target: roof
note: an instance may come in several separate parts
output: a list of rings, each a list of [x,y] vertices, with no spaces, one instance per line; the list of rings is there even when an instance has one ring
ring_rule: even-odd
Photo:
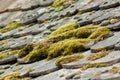
[[[120,0],[60,0],[5,0],[0,0],[0,80],[14,80],[18,79],[27,80],[119,80],[120,78],[120,30]]]

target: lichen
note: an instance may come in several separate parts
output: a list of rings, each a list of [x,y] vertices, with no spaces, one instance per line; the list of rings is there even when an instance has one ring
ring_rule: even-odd
[[[52,32],[50,36],[55,36],[62,33],[72,30],[73,30],[80,27],[79,24],[78,24],[74,22],[69,22],[71,23],[68,23],[62,26],[55,31]]]
[[[3,77],[0,77],[0,80],[25,80],[21,78],[20,77],[19,73],[11,73]]]
[[[34,46],[34,44],[29,44],[27,45],[22,49],[19,51],[18,57],[21,58],[27,55],[27,53],[28,55],[30,51],[31,52],[33,50]]]
[[[62,33],[56,36],[54,36],[50,37],[46,40],[52,42],[57,42],[65,39],[74,38],[72,37],[77,38],[87,38],[99,27],[97,26],[84,26],[86,27],[82,27],[72,30]]]
[[[21,26],[24,26],[24,24],[19,22],[14,21],[10,23],[5,27],[1,29],[0,30],[1,33],[4,33],[17,28]]]
[[[53,8],[58,8],[62,9],[71,4],[75,2],[77,0],[55,0],[53,4],[52,5]]]
[[[61,66],[61,64],[64,64],[77,61],[85,57],[84,56],[83,54],[74,54],[72,55],[63,56],[59,58],[55,61],[55,63],[57,66]]]
[[[99,39],[105,36],[105,35],[109,35],[107,34],[111,33],[110,29],[109,29],[106,27],[101,27],[99,28],[88,37],[91,39]]]
[[[47,58],[48,60],[59,56],[61,55],[65,56],[66,55],[74,54],[73,53],[81,51],[85,49],[85,45],[91,41],[90,39],[68,39],[52,44],[48,50],[48,57]]]
[[[103,67],[110,66],[110,64],[98,63],[94,63],[92,64],[84,65],[82,68],[82,70],[86,70],[90,68],[96,68]]]
[[[0,59],[6,58],[19,53],[19,50],[13,50],[13,51],[2,53],[0,53]]]
[[[119,73],[120,75],[120,67],[113,67],[113,68],[109,70],[109,72],[114,73]]]
[[[91,55],[86,58],[89,60],[94,60],[104,57],[109,54],[110,51],[101,51],[97,53],[92,53]]]

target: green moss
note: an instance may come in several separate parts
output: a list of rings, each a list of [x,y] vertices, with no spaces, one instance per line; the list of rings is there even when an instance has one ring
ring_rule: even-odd
[[[6,58],[19,53],[19,50],[14,50],[9,52],[3,53],[0,54],[0,59]]]
[[[86,58],[89,60],[94,60],[104,57],[109,54],[109,51],[102,51],[100,52],[91,54],[91,55]]]
[[[65,39],[74,38],[72,37],[77,38],[87,38],[99,27],[97,26],[87,26],[83,27],[73,30],[68,31],[60,34],[56,36],[53,36],[47,39],[47,41],[53,42],[57,42]]]
[[[68,23],[62,26],[55,31],[52,32],[50,36],[55,36],[62,33],[72,30],[76,29],[76,28],[80,27],[79,24],[72,22],[70,23]]]
[[[96,68],[109,66],[111,65],[109,64],[98,63],[94,63],[92,64],[84,65],[82,68],[82,70],[85,70],[91,68]]]
[[[83,54],[75,54],[73,55],[69,55],[58,58],[55,62],[55,63],[57,66],[61,66],[61,64],[64,64],[77,61],[85,57],[84,56]]]
[[[60,8],[63,9],[64,7],[69,5],[75,2],[77,0],[55,0],[53,4],[52,3],[52,7],[56,8]]]
[[[63,56],[72,54],[76,52],[78,52],[85,49],[85,45],[91,41],[90,39],[68,39],[52,44],[48,50],[48,57],[47,58],[48,60],[59,56],[62,55],[63,55]]]
[[[32,62],[40,60],[47,58],[48,52],[48,47],[51,45],[49,43],[45,43],[43,42],[42,44],[42,42],[38,44],[37,45],[28,55],[26,55],[23,59],[28,62]]]
[[[111,33],[110,29],[109,29],[106,27],[101,27],[99,28],[88,37],[91,39],[99,39],[106,35],[109,35],[107,34]]]
[[[14,22],[9,23],[7,26],[1,29],[0,30],[1,33],[4,33],[17,28],[21,26],[24,26],[24,24],[19,22],[14,21]]]
[[[0,45],[3,45],[9,42],[11,40],[9,39],[5,39],[7,40],[0,41]]]
[[[0,77],[0,80],[25,80],[21,78],[20,77],[19,73],[11,73],[3,77]]]
[[[99,39],[103,37],[105,35],[109,34],[111,32],[108,28],[102,27],[95,25],[91,25],[78,28],[80,26],[75,23],[70,23],[68,24],[63,26],[51,34],[51,36],[47,39],[43,41],[45,42],[41,42],[35,45],[37,45],[37,46],[33,48],[34,47],[28,46],[27,46],[23,49],[21,51],[19,55],[19,57],[22,57],[24,61],[28,62],[32,62],[47,58],[47,60],[49,60],[56,57],[61,56],[71,55],[72,54],[86,49],[87,44],[91,41],[94,41],[95,39]],[[88,59],[94,59],[92,60],[97,59],[106,55],[108,55],[103,52],[104,53],[95,54],[97,55],[91,55],[96,57],[93,58],[89,57]],[[99,48],[101,49],[97,49],[100,50],[104,48]],[[71,24],[75,26],[70,26]]]
[[[109,70],[109,72],[114,73],[119,73],[120,75],[120,67],[113,67],[113,68]]]
[[[23,49],[21,49],[18,55],[19,58],[21,58],[27,55],[27,53],[28,55],[30,51],[31,52],[33,50],[34,46],[34,44],[30,44],[26,45]]]

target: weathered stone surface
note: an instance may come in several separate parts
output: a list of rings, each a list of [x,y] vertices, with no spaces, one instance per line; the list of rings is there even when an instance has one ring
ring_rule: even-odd
[[[14,55],[7,58],[5,58],[1,60],[0,61],[1,66],[3,64],[7,64],[8,63],[9,64],[17,61],[17,57],[18,56]]]
[[[107,27],[110,28],[112,30],[116,30],[120,29],[120,22],[114,24],[112,24]]]
[[[82,26],[86,25],[91,24],[93,20],[100,16],[104,14],[104,11],[100,10],[101,11],[98,11],[94,12],[96,11],[89,12],[82,14],[79,16],[78,15],[74,17],[75,20],[77,18],[78,23]]]
[[[42,8],[37,11],[37,12],[39,15],[43,15],[47,10],[47,8]]]
[[[44,6],[48,6],[52,4],[53,2],[53,0],[44,0],[46,1],[42,0],[33,0],[35,1],[31,0],[26,0],[22,1],[16,0],[18,1],[14,2],[15,3],[7,8],[9,12],[10,11],[24,10],[29,10],[42,6],[43,7]],[[26,6],[26,4],[27,4],[27,5]]]
[[[19,21],[25,24],[30,24],[34,22],[37,22],[37,19],[39,15],[38,16],[37,10],[39,9],[34,9],[36,10],[32,10],[23,12],[13,20],[18,21]]]
[[[83,53],[86,57],[82,59],[81,59],[78,61],[66,64],[62,64],[62,67],[65,68],[69,69],[80,68],[84,65],[88,64],[92,61],[89,61],[85,58],[91,54],[91,53],[92,52],[88,51],[84,53]]]
[[[97,43],[91,47],[91,51],[94,52],[100,51],[106,49],[110,49],[114,48],[115,45],[118,41],[120,37],[119,35],[120,33],[119,32],[113,35],[113,36],[106,39]]]
[[[98,63],[96,62],[103,63],[114,64],[120,61],[120,53],[119,55],[120,51],[114,51],[108,54],[108,55],[104,57],[91,62],[92,63]]]
[[[102,0],[96,0],[92,1],[89,1],[89,4],[88,4],[84,7],[80,10],[86,11],[90,11],[97,10],[99,9],[99,5],[104,1]]]
[[[40,33],[40,34],[35,35],[32,42],[38,42],[43,41],[46,37],[47,36],[42,36],[44,35]]]
[[[119,80],[120,78],[120,74],[108,73],[103,73],[103,75],[102,73],[98,79],[103,80]]]
[[[80,70],[78,69],[63,69],[56,71],[52,73],[48,74],[44,76],[40,76],[40,77],[33,79],[36,80],[54,80],[52,79],[57,80],[66,80],[66,76],[70,74],[71,73],[73,73]]]
[[[4,3],[4,0],[1,0],[0,3],[0,12],[4,10],[9,6],[15,2],[16,1],[18,0],[14,0],[10,1],[12,0],[6,0]]]
[[[46,13],[44,14],[37,19],[38,22],[44,22],[46,20],[50,19],[50,14],[48,13]]]
[[[57,29],[63,25],[69,23],[70,22],[74,22],[76,21],[69,19],[71,18],[65,17],[67,18],[63,18],[59,20],[58,20],[56,25],[49,30],[53,31]]]
[[[27,36],[22,37],[15,39],[17,38],[12,38],[8,39],[9,41],[4,44],[0,46],[0,51],[2,51],[8,49],[19,49],[24,47],[25,45],[30,43],[31,41],[32,43],[33,37],[34,36],[29,35]]]
[[[101,9],[107,9],[119,6],[119,2],[116,0],[117,1],[109,0],[104,0],[104,2],[101,2],[103,3],[99,6],[100,8]]]
[[[1,67],[0,65],[0,70],[5,69],[11,68],[10,67],[10,65],[2,65]]]
[[[39,67],[38,65],[37,67],[34,71],[30,72],[30,76],[33,77],[35,77],[47,74],[55,71],[59,69],[55,64],[54,61],[57,59],[54,59],[47,62],[47,63]]]
[[[100,25],[102,26],[106,26],[110,24],[110,21],[108,20],[104,20],[106,21],[102,21]]]
[[[18,32],[13,35],[13,37],[17,38],[20,37],[30,35],[32,34],[35,35],[44,31],[45,29],[46,31],[46,27],[42,26],[39,24],[34,24],[36,25],[26,27],[26,28],[21,31]]]
[[[73,4],[61,11],[60,11],[59,15],[63,17],[66,16],[71,16],[77,13],[79,10],[80,9],[84,6],[90,2],[90,0],[85,0],[87,1],[83,0],[78,0],[77,2]],[[82,3],[81,4],[81,2],[82,2]]]
[[[6,39],[11,38],[14,34],[18,32],[18,30],[14,29],[16,30],[12,30],[8,32],[4,33],[3,33],[1,37],[3,38],[1,39]]]
[[[78,61],[65,64],[60,64],[62,65],[60,68],[55,65],[55,59],[49,61],[43,60],[31,63],[22,64],[18,64],[20,63],[20,61],[25,63],[25,61],[23,61],[15,56],[14,55],[0,60],[0,77],[7,75],[12,72],[16,72],[20,73],[20,77],[25,77],[25,80],[118,80],[120,79],[120,75],[116,73],[113,73],[108,70],[110,70],[115,67],[120,67],[120,54],[119,56],[120,50],[120,31],[119,33],[120,27],[119,29],[120,23],[120,0],[76,0],[76,2],[71,4],[67,6],[63,9],[59,11],[58,12],[58,8],[52,7],[51,8],[51,4],[56,0],[23,0],[25,1],[19,0],[11,0],[13,1],[8,0],[4,1],[5,0],[0,0],[0,29],[4,27],[9,23],[13,21],[18,21],[23,23],[27,26],[23,26],[5,33],[0,33],[0,53],[8,52],[9,51],[24,48],[24,46],[30,43],[34,43],[42,41],[49,37],[50,33],[65,24],[72,22],[79,23],[81,28],[82,27],[86,27],[83,25],[91,25],[91,26],[95,24],[102,26],[101,27],[105,26],[110,29],[113,34],[107,35],[99,40],[91,41],[86,47],[85,45],[86,50],[82,52],[78,52],[78,53],[82,53],[86,56]],[[103,50],[108,50],[112,51],[105,56],[95,60],[88,60],[88,56],[92,55],[93,54],[97,54],[93,52],[96,52]],[[93,63],[106,63],[113,64],[106,67],[95,67],[91,65],[88,69],[84,70],[83,69],[82,67],[88,64],[92,64]],[[96,55],[94,56],[100,56],[98,55],[100,54]],[[38,78],[33,78],[36,77]]]
[[[93,20],[94,25],[95,24],[98,24],[105,20],[106,20],[111,16],[112,16],[110,12],[106,12],[106,13],[99,17]]]
[[[16,42],[10,46],[10,49],[16,49],[23,48],[25,45],[30,43],[31,41],[32,43],[33,37],[31,36],[24,36],[26,37],[19,38],[13,42]]]
[[[105,73],[106,74],[108,71],[109,70],[112,69],[113,67],[119,67],[120,66],[119,63],[115,64],[111,66],[108,66],[108,67],[100,67],[100,68],[90,68],[84,71],[81,71],[81,73],[78,73],[80,70],[75,72],[79,74],[75,74],[74,76],[68,79],[76,79],[77,78],[78,80],[80,79],[80,80],[89,80],[90,78],[91,80],[107,80],[107,77],[105,77],[104,79],[99,78],[101,77],[101,75]],[[114,76],[111,76],[111,79],[113,77],[114,78]],[[109,73],[109,74],[112,74],[112,73]],[[110,76],[108,76],[109,78]],[[106,75],[107,76],[107,75]],[[105,78],[106,78],[106,79]]]

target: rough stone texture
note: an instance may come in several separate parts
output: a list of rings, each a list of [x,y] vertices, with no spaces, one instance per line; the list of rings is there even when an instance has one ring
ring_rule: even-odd
[[[120,51],[114,51],[108,54],[108,55],[104,57],[91,62],[92,63],[97,63],[97,62],[101,63],[105,63],[114,64],[119,62],[120,60],[120,54],[119,53]]]
[[[5,64],[9,63],[7,64],[12,63],[17,61],[17,59],[16,55],[14,55],[7,58],[3,58],[5,59],[0,60],[0,64],[2,65]]]
[[[56,59],[52,60],[41,66],[37,66],[37,67],[34,71],[30,72],[30,76],[33,77],[38,77],[38,76],[47,74],[55,71],[59,69],[58,68],[57,65],[56,67],[54,62],[55,60]]]
[[[120,0],[76,0],[76,2],[71,4],[67,6],[63,9],[59,11],[55,8],[51,7],[51,6],[54,1],[55,0],[0,0],[0,29],[2,29],[9,23],[13,21],[18,21],[23,23],[26,25],[15,29],[13,29],[5,33],[0,33],[0,57],[2,53],[24,48],[27,44],[31,43],[35,43],[43,41],[49,37],[51,32],[57,29],[61,26],[70,22],[74,22],[79,23],[80,27],[84,27],[87,25],[98,25],[102,27],[104,26],[112,31],[112,35],[108,35],[104,39],[104,37],[99,40],[95,40],[94,44],[89,45],[87,49],[82,52],[78,52],[77,54],[84,54],[85,56],[84,58],[77,61],[65,64],[61,64],[60,68],[54,64],[56,59],[49,60],[51,61],[46,61],[45,59],[35,62],[27,64],[18,64],[19,60],[18,56],[16,55],[11,56],[6,58],[0,59],[0,77],[2,77],[12,72],[19,72],[21,77],[23,77],[28,78],[24,80],[120,80],[120,75],[119,73],[115,73],[109,72],[109,70],[115,67],[120,68],[120,36]],[[97,54],[95,53],[103,50],[110,50],[109,54],[105,56],[95,60],[88,60],[87,57],[93,54]],[[88,65],[94,63],[107,63],[111,65],[104,67],[92,67],[85,70],[82,69],[83,66]]]
[[[94,52],[95,52],[106,49],[110,49],[114,48],[115,44],[117,44],[117,43],[119,40],[120,36],[119,35],[120,33],[119,32],[110,37],[104,40],[97,43],[91,47],[91,51]]]

